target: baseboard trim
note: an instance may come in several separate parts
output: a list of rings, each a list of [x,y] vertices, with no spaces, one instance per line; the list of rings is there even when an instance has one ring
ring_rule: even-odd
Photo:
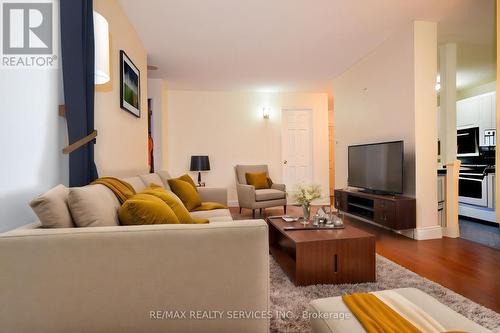
[[[415,231],[415,239],[418,240],[441,239],[443,235],[443,231],[441,226],[429,226],[431,227],[416,228]]]

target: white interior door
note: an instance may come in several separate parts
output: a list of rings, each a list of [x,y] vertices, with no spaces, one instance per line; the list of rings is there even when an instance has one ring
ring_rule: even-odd
[[[283,178],[284,182],[289,190],[293,190],[297,184],[311,184],[312,180],[313,161],[312,156],[312,111],[305,109],[298,110],[292,109],[282,109],[282,158]]]

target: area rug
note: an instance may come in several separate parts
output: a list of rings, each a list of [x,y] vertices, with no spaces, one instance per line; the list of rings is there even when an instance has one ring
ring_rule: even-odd
[[[332,285],[317,285],[298,287],[293,284],[272,257],[270,257],[270,289],[271,311],[275,313],[286,313],[290,310],[291,316],[274,316],[271,320],[271,332],[311,332],[309,321],[302,317],[302,313],[307,310],[307,304],[313,299],[337,296],[354,293],[409,287],[417,288],[432,296],[455,311],[461,314],[482,326],[494,331],[500,333],[500,314],[482,306],[470,300],[395,263],[377,254],[376,262],[377,266],[377,282],[371,283]]]

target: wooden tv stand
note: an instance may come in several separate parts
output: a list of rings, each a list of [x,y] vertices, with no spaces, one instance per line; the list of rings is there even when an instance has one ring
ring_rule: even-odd
[[[334,204],[337,209],[348,214],[362,218],[391,229],[398,230],[412,229],[416,227],[416,199],[397,195],[382,195],[369,193],[360,190],[338,189],[335,192],[335,197]]]

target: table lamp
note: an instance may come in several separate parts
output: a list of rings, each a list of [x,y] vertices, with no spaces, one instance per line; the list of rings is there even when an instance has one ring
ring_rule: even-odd
[[[198,184],[200,187],[202,183],[201,180],[201,171],[208,171],[210,170],[210,166],[209,157],[207,156],[203,156],[197,155],[195,156],[191,156],[190,171],[198,171]]]

